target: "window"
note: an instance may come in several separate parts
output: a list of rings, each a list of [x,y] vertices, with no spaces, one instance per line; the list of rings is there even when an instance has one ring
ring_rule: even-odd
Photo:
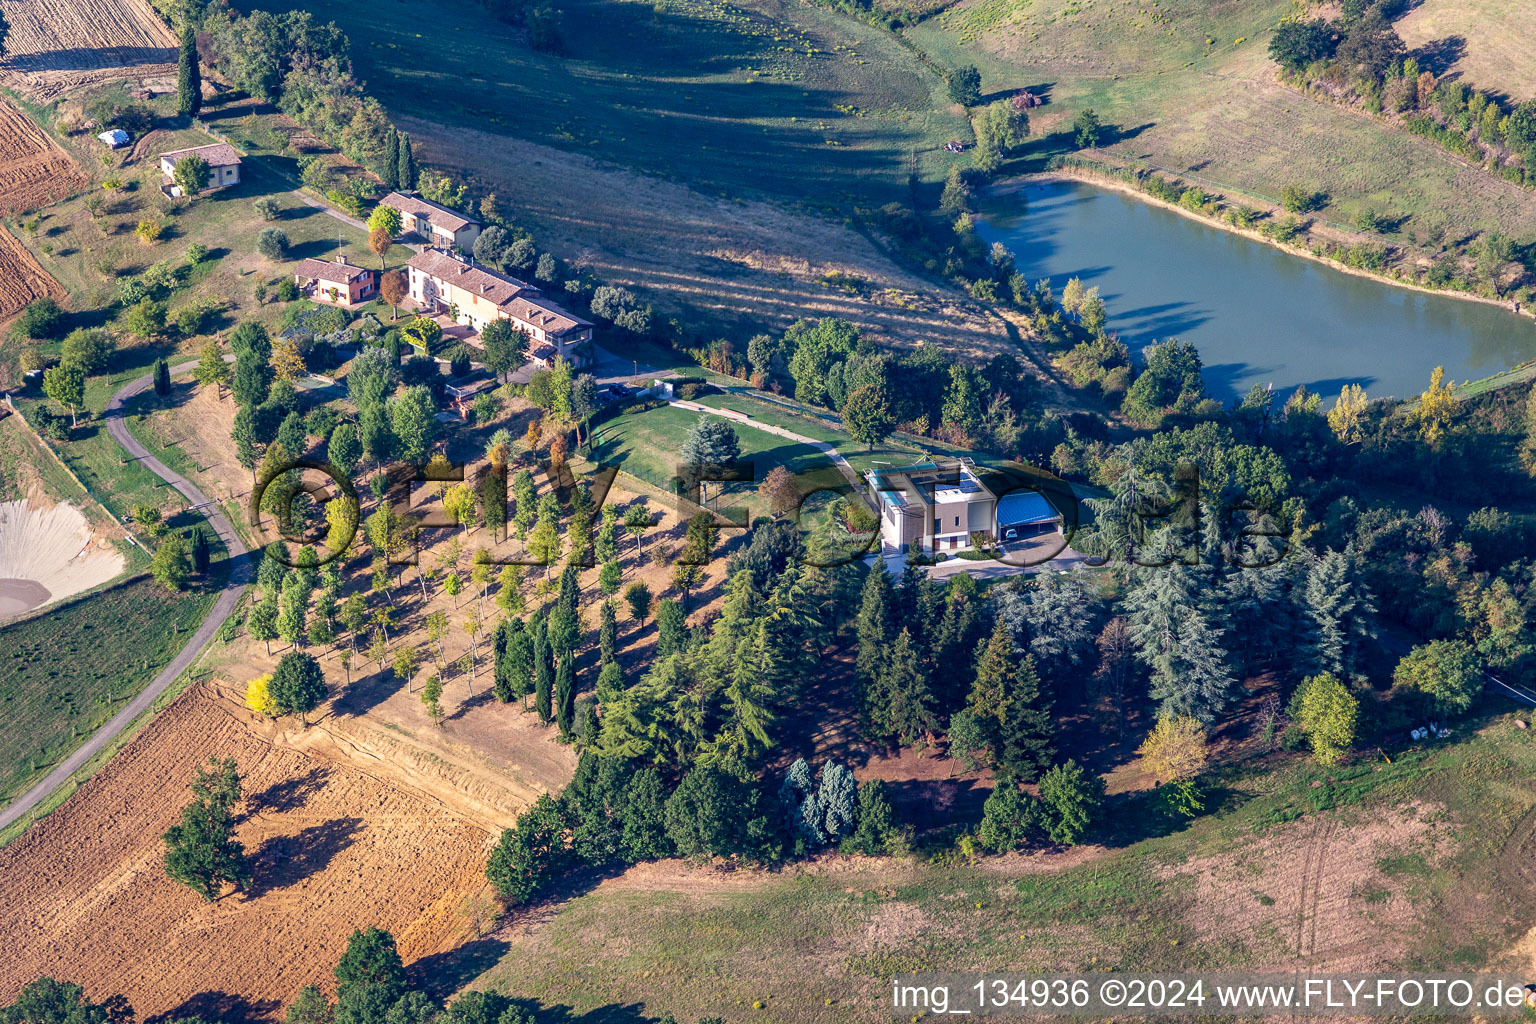
[[[955,517],[955,525],[958,527],[960,524],[960,519],[957,515],[957,517]]]

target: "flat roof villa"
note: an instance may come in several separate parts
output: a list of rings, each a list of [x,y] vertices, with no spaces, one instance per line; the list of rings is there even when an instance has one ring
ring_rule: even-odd
[[[936,459],[905,466],[869,470],[865,476],[873,506],[880,512],[882,544],[887,551],[903,552],[915,543],[928,552],[969,550],[974,546],[974,537],[1005,542],[1019,541],[1061,530],[1062,517],[1044,496],[1035,491],[1011,491],[1000,498],[983,482],[968,459]]]

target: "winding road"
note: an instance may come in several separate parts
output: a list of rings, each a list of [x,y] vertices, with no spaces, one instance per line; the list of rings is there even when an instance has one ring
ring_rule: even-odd
[[[249,570],[246,548],[226,516],[196,486],[152,456],[146,448],[130,434],[123,417],[125,402],[151,387],[152,378],[147,375],[124,386],[112,398],[104,415],[108,432],[120,447],[184,496],[193,506],[197,504],[228,551],[229,578],[209,613],[174,659],[114,717],[92,734],[87,741],[57,764],[42,781],[0,811],[0,830],[25,816],[90,760],[108,746],[133,720],[152,706],[154,701],[194,662],[235,607],[248,582]],[[197,365],[193,360],[170,368],[173,375],[189,371]]]

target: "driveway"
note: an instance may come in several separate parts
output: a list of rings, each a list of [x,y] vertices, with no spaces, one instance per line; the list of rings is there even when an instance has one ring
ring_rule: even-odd
[[[180,492],[191,504],[204,506],[200,509],[228,551],[229,578],[210,611],[181,650],[144,689],[82,745],[62,760],[42,781],[0,811],[0,830],[25,816],[72,775],[106,747],[138,716],[151,708],[156,699],[193,663],[234,609],[247,584],[249,569],[245,546],[224,514],[193,484],[161,463],[128,431],[122,415],[127,400],[151,387],[152,378],[146,375],[126,385],[113,396],[104,418],[110,437],[132,457]],[[189,361],[170,368],[173,375],[194,370],[197,361]]]

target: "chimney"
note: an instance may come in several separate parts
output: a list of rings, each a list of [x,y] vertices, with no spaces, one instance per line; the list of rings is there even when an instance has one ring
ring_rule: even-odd
[[[348,262],[346,257],[344,254],[338,253],[336,257],[336,262],[341,265],[347,265]]]

